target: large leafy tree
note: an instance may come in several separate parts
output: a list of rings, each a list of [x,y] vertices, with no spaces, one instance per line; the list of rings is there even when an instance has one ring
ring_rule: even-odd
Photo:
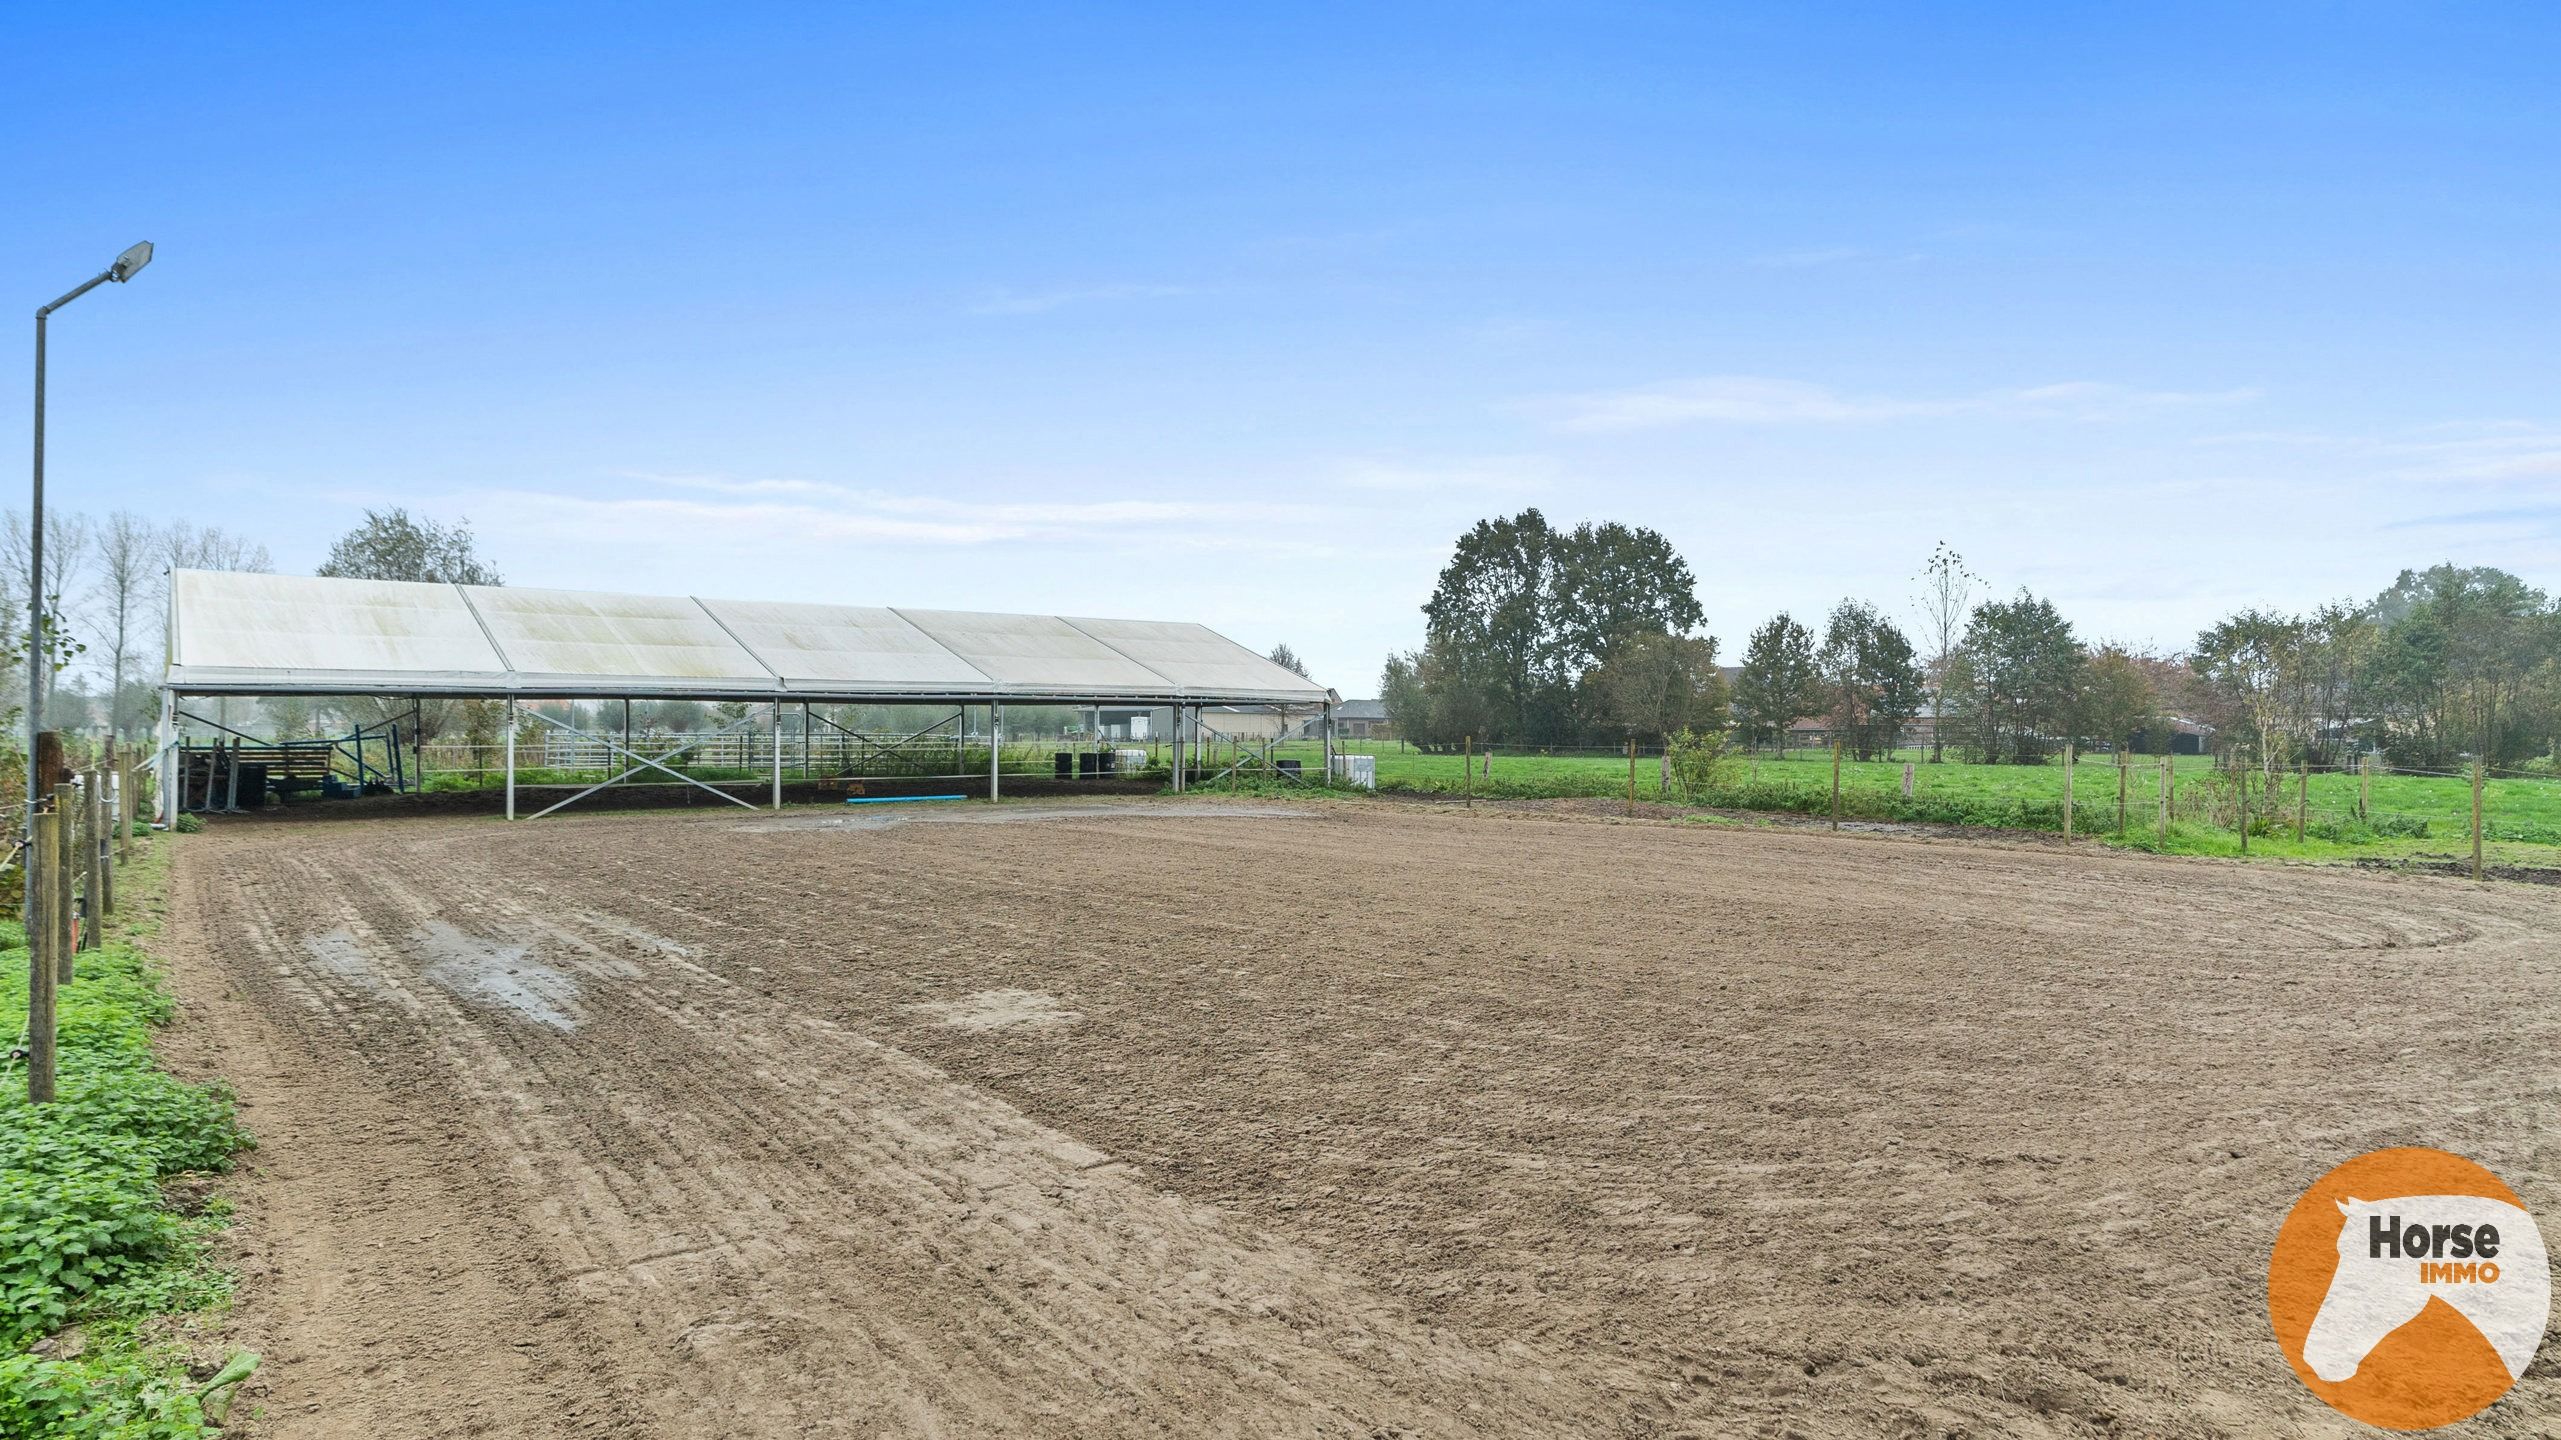
[[[1612,522],[1586,523],[1556,538],[1553,553],[1549,630],[1550,664],[1560,675],[1582,675],[1608,660],[1620,645],[1656,636],[1687,634],[1704,620],[1691,569],[1666,538],[1653,530]]]
[[[1418,667],[1436,691],[1452,685],[1466,689],[1492,711],[1488,718],[1504,739],[1528,738],[1543,703],[1552,698],[1552,679],[1545,667],[1555,536],[1542,514],[1533,508],[1513,517],[1482,520],[1461,537],[1424,607],[1431,665]]]
[[[1829,618],[1816,665],[1826,714],[1836,737],[1864,761],[1891,750],[1902,730],[1921,709],[1926,683],[1908,639],[1871,604],[1845,599]]]
[[[2135,735],[2162,733],[2159,722],[2160,706],[2154,690],[2153,671],[2141,656],[2121,645],[2102,645],[2093,649],[2087,658],[2080,693],[2079,717],[2073,728],[2081,738],[2099,740],[2120,751],[2129,747]]]
[[[1610,521],[1559,531],[1534,507],[1514,516],[1483,520],[1460,538],[1426,605],[1427,643],[1416,670],[1436,692],[1452,686],[1468,697],[1463,708],[1483,713],[1485,738],[1518,743],[1571,743],[1606,722],[1599,699],[1584,684],[1632,636],[1688,633],[1703,621],[1691,570],[1662,535]]]
[[[316,574],[329,577],[482,585],[502,585],[500,574],[477,553],[475,538],[466,519],[448,525],[413,516],[403,507],[366,512],[364,522],[338,539]]]
[[[1443,652],[1427,646],[1423,651],[1390,656],[1381,676],[1381,699],[1391,727],[1400,738],[1427,750],[1453,750],[1472,740],[1482,746],[1494,732],[1493,707],[1484,691],[1469,682]]]
[[[2215,706],[2218,728],[2235,737],[2247,737],[2261,764],[2273,770],[2301,756],[2310,730],[2300,685],[2308,628],[2301,619],[2275,611],[2252,609],[2231,616],[2200,633],[2189,660]]]
[[[2040,763],[2052,747],[2066,739],[2074,718],[2084,656],[2072,628],[2051,603],[2022,589],[2012,601],[1986,601],[1974,609],[1950,686],[1953,708],[1959,712],[1979,760]]]
[[[1722,730],[1727,722],[1727,689],[1717,662],[1717,642],[1713,637],[1674,634],[1661,631],[1638,631],[1624,638],[1586,680],[1606,722],[1620,726],[1637,738],[1660,744],[1682,730]]]
[[[2561,688],[2561,618],[2544,595],[2515,576],[2493,568],[2440,565],[2424,571],[2406,571],[2366,609],[2380,631],[2372,661],[2372,705],[2384,743],[2406,764],[2445,765],[2468,753],[2484,754],[2497,763],[2511,763],[2553,742],[2555,695]]]
[[[1807,628],[1783,612],[1756,629],[1750,637],[1732,692],[1745,740],[1754,743],[1782,744],[1793,722],[1818,710],[1822,702],[1812,634]]]

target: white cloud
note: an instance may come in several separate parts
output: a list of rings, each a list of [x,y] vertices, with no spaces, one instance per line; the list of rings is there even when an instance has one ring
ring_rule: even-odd
[[[1119,283],[1028,292],[998,286],[988,290],[967,306],[968,313],[993,316],[1039,314],[1079,304],[1179,297],[1198,293],[1197,287],[1169,284]]]
[[[2366,469],[2374,479],[2394,482],[2472,484],[2518,482],[2543,483],[2561,477],[2561,429],[2526,421],[2450,422],[2384,434],[2307,430],[2242,432],[2205,437],[2202,443],[2283,449],[2324,455],[2332,465],[2354,464]]]
[[[1543,489],[1553,482],[1558,472],[1556,464],[1545,456],[1515,455],[1420,461],[1373,457],[1344,461],[1334,475],[1338,483],[1352,489],[1408,494],[1429,492],[1520,493]]]
[[[622,472],[622,477],[680,489],[696,490],[729,495],[818,495],[844,492],[843,487],[810,480],[783,478],[744,479],[714,475],[675,475],[628,471]]]
[[[584,495],[499,487],[447,497],[450,506],[475,516],[488,532],[589,546],[754,551],[782,558],[861,543],[933,550],[1025,544],[1072,549],[1130,546],[1149,552],[1228,550],[1303,557],[1336,553],[1325,507],[1295,502],[1113,498],[1090,500],[987,500],[871,489],[792,478],[744,479],[714,475],[625,475],[687,494]]]
[[[1755,376],[1725,375],[1669,381],[1617,391],[1588,393],[1551,402],[1560,428],[1577,432],[1618,432],[1707,423],[1760,425],[1859,424],[1968,414],[2073,419],[2110,419],[2144,411],[2183,406],[2234,404],[2257,398],[2257,391],[2244,389],[2215,392],[2156,391],[2099,382],[2073,381],[1947,397],[1908,397],[1848,394],[1809,382]]]

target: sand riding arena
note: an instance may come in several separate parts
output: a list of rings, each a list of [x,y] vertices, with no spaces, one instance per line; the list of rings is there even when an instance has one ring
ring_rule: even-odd
[[[2335,1162],[2376,1146],[2425,1142],[2470,1154],[2530,1195],[2561,1183],[2552,1057],[2561,1051],[2561,894],[2546,888],[1993,844],[1371,803],[1255,804],[1200,799],[840,811],[221,823],[181,845],[168,944],[185,1009],[172,1058],[237,1083],[260,1145],[235,1183],[242,1340],[262,1350],[256,1435],[293,1436],[2175,1436],[2348,1434],[2289,1374],[2266,1330],[2267,1249],[2292,1197]],[[2473,1433],[2527,1435],[2561,1409],[2549,1357]]]

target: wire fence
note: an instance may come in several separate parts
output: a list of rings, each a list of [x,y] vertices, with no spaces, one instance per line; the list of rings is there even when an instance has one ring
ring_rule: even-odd
[[[1659,746],[1420,749],[1394,740],[1340,739],[1335,753],[1371,756],[1378,789],[1490,798],[1608,797],[1722,810],[2057,831],[2212,853],[2328,845],[2469,856],[2488,846],[2550,847],[2534,863],[2561,867],[2561,778],[2539,768],[2481,767],[2476,788],[2473,770],[2398,767],[2372,754],[2344,763],[2274,767],[2213,755],[2156,756],[2102,751],[2036,764],[1934,763],[1923,746],[1880,752],[1862,760],[1827,748],[1727,753],[1702,771],[1685,770]],[[992,754],[986,735],[966,733],[957,720],[918,731],[865,731],[828,724],[708,731],[520,734],[514,753],[519,784],[591,784],[643,764],[625,783],[753,782],[781,773],[785,781],[836,778],[984,779],[994,767],[1006,778],[1171,780],[1173,746],[1163,737],[1126,740],[1090,734],[1014,739]],[[1323,741],[1304,735],[1210,736],[1193,747],[1192,782],[1324,784]],[[507,745],[443,741],[419,751],[428,789],[465,789],[504,783]]]
[[[553,731],[516,745],[513,760],[520,778],[534,784],[595,780],[638,765],[645,774],[660,767],[699,779],[762,779],[779,769],[784,778],[969,779],[985,777],[996,764],[1005,777],[1171,776],[1173,745],[1163,738],[1126,739],[1088,735],[1008,740],[993,754],[988,737],[945,728],[906,732],[864,732],[822,726],[805,732],[787,725],[783,731],[636,732],[629,737]],[[420,750],[428,789],[473,788],[502,781],[510,758],[505,743],[437,742]],[[1195,769],[1221,769],[1250,760],[1279,743],[1276,739],[1214,735],[1190,746]]]
[[[1424,751],[1392,741],[1353,742],[1345,750],[1375,755],[1381,788],[1494,798],[1609,797],[1737,810],[2059,831],[2116,837],[2153,847],[2237,851],[2249,846],[2390,845],[2415,854],[2423,844],[2465,857],[2481,844],[2557,848],[2538,863],[2561,864],[2561,778],[2540,769],[2481,766],[2476,796],[2474,770],[2398,767],[2373,754],[2342,763],[2272,767],[2215,755],[2078,754],[2041,764],[1931,763],[1923,749],[1882,752],[1864,761],[1826,749],[1730,754],[1686,774],[1660,747],[1511,747]]]

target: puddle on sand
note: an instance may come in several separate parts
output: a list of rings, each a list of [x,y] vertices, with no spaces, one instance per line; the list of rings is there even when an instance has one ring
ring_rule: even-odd
[[[323,972],[367,994],[378,993],[382,987],[362,946],[349,926],[342,925],[326,933],[302,937],[302,945],[314,965]]]
[[[499,1006],[529,1020],[563,1031],[575,1030],[579,1021],[578,986],[572,977],[527,957],[528,946],[505,944],[472,936],[443,921],[431,921],[408,937],[407,945],[425,980],[464,999]]]
[[[966,1030],[988,1030],[1061,1025],[1081,1019],[1081,1012],[1065,1008],[1056,998],[1043,992],[1008,988],[978,992],[958,1001],[918,1003],[901,1008],[934,1017],[939,1025]]]

